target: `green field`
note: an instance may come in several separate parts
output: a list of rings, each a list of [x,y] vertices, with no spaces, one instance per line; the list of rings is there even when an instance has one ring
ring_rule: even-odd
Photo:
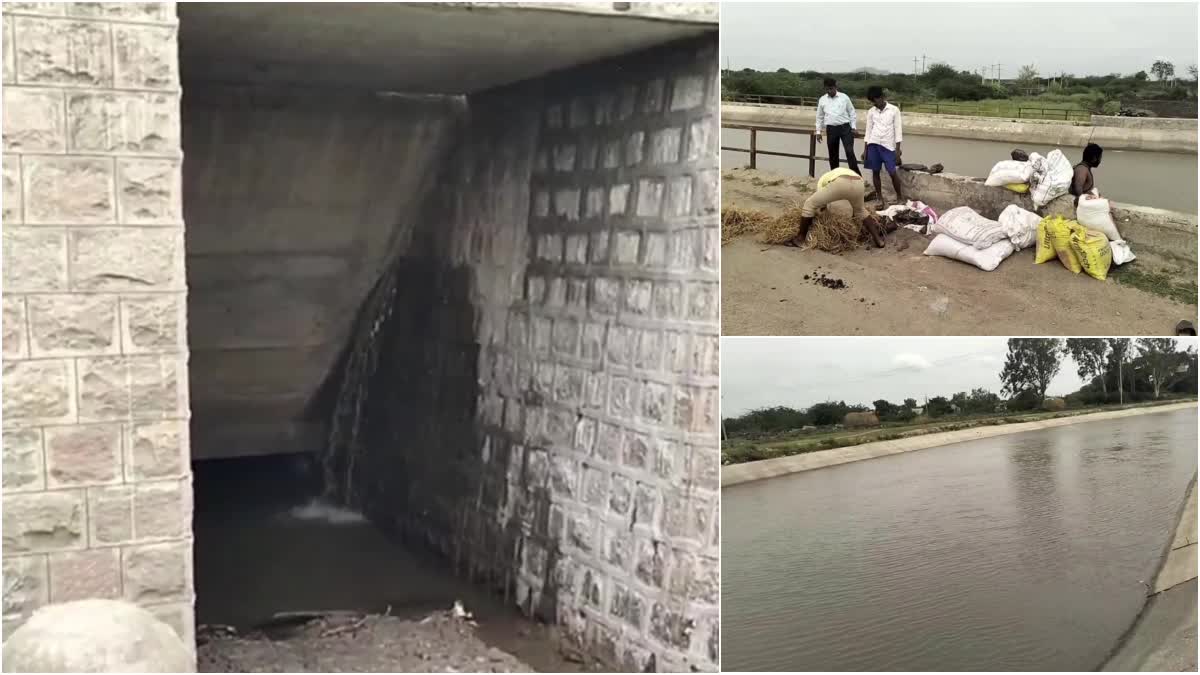
[[[905,423],[889,423],[867,430],[833,429],[826,428],[805,432],[793,432],[753,438],[733,437],[722,442],[722,464],[732,464],[767,459],[861,444],[978,427],[1035,421],[1104,411],[1169,404],[1196,399],[1192,397],[1179,397],[1135,404],[1092,406],[1053,412],[1040,411],[983,415],[953,415],[932,420],[928,419]]]
[[[1037,98],[1014,98],[1010,99],[996,99],[967,102],[944,100],[936,100],[924,102],[900,103],[905,112],[946,114],[972,116],[1001,117],[1089,122],[1091,113],[1088,107],[1078,100],[1069,98],[1059,99]]]

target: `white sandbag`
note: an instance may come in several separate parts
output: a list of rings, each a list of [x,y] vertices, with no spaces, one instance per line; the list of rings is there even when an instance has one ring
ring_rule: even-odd
[[[1111,216],[1109,200],[1089,195],[1081,195],[1076,208],[1076,220],[1082,225],[1090,229],[1101,232],[1111,241],[1121,240],[1122,238]]]
[[[984,271],[993,271],[1000,263],[1014,252],[1015,248],[1011,241],[1005,238],[990,246],[981,250],[957,240],[945,234],[938,234],[924,251],[924,255],[945,257],[971,264]]]
[[[1137,258],[1126,241],[1118,239],[1109,241],[1112,254],[1112,262],[1117,265],[1121,265]]]
[[[1026,210],[1014,204],[1010,204],[1000,213],[998,222],[1008,238],[1013,244],[1016,250],[1022,250],[1036,243],[1037,233],[1037,227],[1042,217],[1035,213]]]
[[[1031,156],[1030,164],[1035,168],[1030,180],[1032,188],[1030,192],[1035,208],[1041,208],[1054,199],[1068,192],[1073,175],[1073,170],[1070,162],[1060,150],[1055,149],[1044,158]]]
[[[985,185],[998,187],[1012,184],[1027,183],[1031,178],[1033,171],[1032,163],[1026,161],[1004,160],[994,165],[985,181]]]
[[[959,241],[973,246],[979,249],[987,248],[999,241],[1006,238],[1006,234],[998,222],[986,218],[979,214],[969,207],[964,206],[952,209],[942,214],[938,221],[930,226],[930,232],[936,234],[945,234]]]

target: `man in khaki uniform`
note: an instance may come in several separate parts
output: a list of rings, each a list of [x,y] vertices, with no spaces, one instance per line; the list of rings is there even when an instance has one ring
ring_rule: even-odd
[[[853,221],[866,229],[876,246],[882,248],[884,244],[881,224],[873,214],[867,215],[864,205],[864,182],[858,174],[846,168],[837,168],[826,173],[819,179],[817,191],[804,202],[801,208],[801,213],[799,234],[792,241],[793,245],[800,246],[804,241],[817,211],[836,201],[844,200],[849,202],[853,212]]]

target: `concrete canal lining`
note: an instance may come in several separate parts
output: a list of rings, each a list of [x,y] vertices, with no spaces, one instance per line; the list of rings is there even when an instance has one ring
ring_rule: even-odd
[[[1180,510],[1174,534],[1165,549],[1159,569],[1151,586],[1152,592],[1130,629],[1126,632],[1102,667],[1104,671],[1196,671],[1197,602],[1196,593],[1197,565],[1196,545],[1197,535],[1197,513],[1196,480],[1194,475]]]
[[[1196,120],[1162,120],[1147,117],[1137,126],[1113,122],[1114,118],[1093,116],[1091,124],[1055,121],[947,115],[905,112],[903,116],[904,133],[919,136],[928,136],[1075,147],[1081,148],[1091,141],[1111,150],[1134,150],[1190,154],[1198,153]],[[722,123],[811,128],[815,123],[815,108],[797,106],[721,103]]]
[[[880,441],[852,446],[751,462],[722,466],[720,486],[725,487],[806,471],[950,444],[1081,423],[1173,411],[1196,407],[1196,400],[1180,403],[1107,411],[1036,421],[974,428],[886,441]],[[1193,545],[1192,565],[1194,577],[1195,555]]]

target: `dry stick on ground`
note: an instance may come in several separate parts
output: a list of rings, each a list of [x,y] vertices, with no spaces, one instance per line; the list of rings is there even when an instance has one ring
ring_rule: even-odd
[[[327,629],[321,632],[320,637],[325,638],[336,636],[345,633],[351,633],[362,627],[368,619],[368,615],[364,615],[352,623]]]

